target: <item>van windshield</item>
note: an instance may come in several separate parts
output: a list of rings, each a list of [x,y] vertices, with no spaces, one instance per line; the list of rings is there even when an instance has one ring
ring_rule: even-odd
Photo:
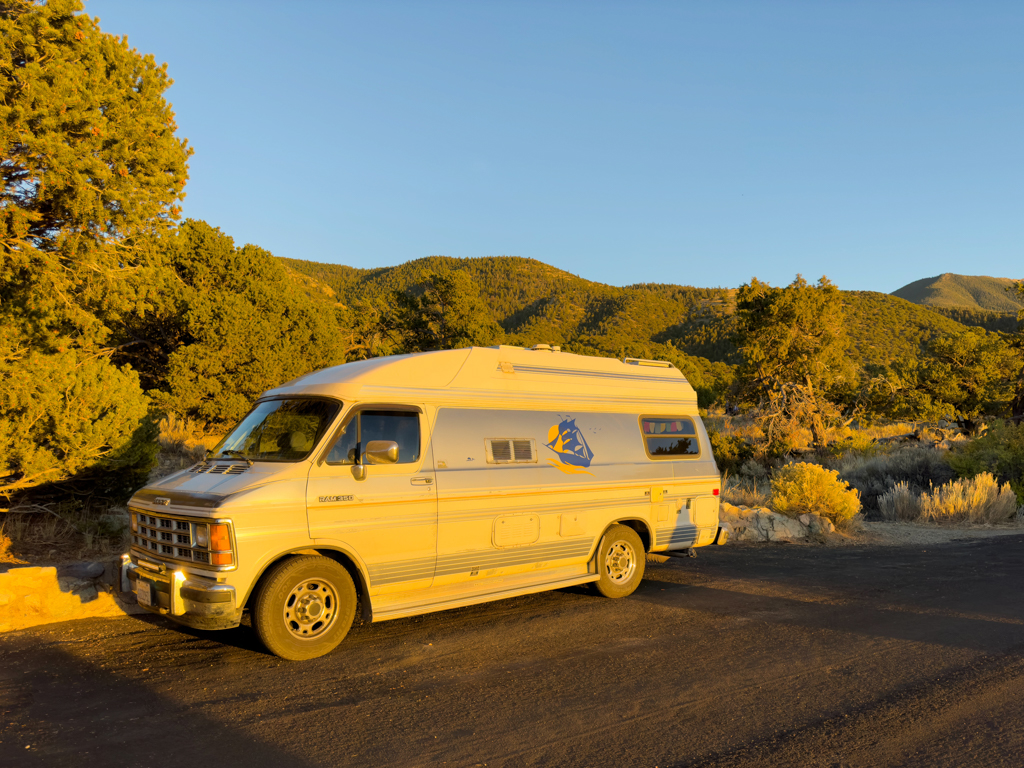
[[[341,404],[335,401],[314,399],[282,399],[259,402],[253,409],[211,452],[212,458],[238,458],[255,461],[294,462],[306,458],[313,449],[336,416]]]

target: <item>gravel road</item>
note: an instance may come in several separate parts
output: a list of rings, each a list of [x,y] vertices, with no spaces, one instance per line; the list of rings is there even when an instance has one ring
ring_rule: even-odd
[[[639,592],[624,600],[607,600],[575,588],[427,616],[356,627],[336,652],[311,662],[285,663],[263,652],[247,628],[221,633],[193,632],[153,617],[82,620],[0,636],[0,765],[5,766],[325,766],[892,766],[1004,766],[1024,763],[1024,535],[922,547],[731,546],[701,549],[698,558],[651,565]]]

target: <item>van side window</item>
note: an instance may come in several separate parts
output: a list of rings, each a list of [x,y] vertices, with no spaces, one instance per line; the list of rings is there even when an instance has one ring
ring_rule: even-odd
[[[349,419],[328,455],[327,464],[354,464],[359,461],[362,447],[374,440],[388,440],[396,442],[399,447],[398,464],[414,463],[420,459],[420,430],[418,414],[413,412],[368,410],[359,412]]]
[[[679,456],[695,456],[700,454],[699,442],[693,420],[687,417],[676,418],[641,418],[641,427],[648,455],[652,458]]]

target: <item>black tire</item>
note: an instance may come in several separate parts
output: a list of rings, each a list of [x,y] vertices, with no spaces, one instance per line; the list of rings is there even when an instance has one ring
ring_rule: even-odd
[[[638,534],[629,527],[616,523],[607,530],[601,540],[596,555],[597,569],[601,579],[591,585],[598,594],[611,598],[621,598],[630,595],[637,589],[644,575],[646,559],[644,546]]]
[[[300,556],[287,559],[273,567],[264,577],[254,604],[252,624],[260,640],[271,653],[288,660],[307,660],[330,653],[344,638],[353,624],[357,600],[356,589],[350,574],[336,561],[320,556]]]

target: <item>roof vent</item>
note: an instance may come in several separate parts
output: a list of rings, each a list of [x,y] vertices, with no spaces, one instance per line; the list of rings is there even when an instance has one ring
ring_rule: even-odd
[[[539,343],[541,344],[536,344],[530,348],[532,352],[533,351],[543,351],[560,352],[560,346],[555,345],[555,346],[543,343]]]

